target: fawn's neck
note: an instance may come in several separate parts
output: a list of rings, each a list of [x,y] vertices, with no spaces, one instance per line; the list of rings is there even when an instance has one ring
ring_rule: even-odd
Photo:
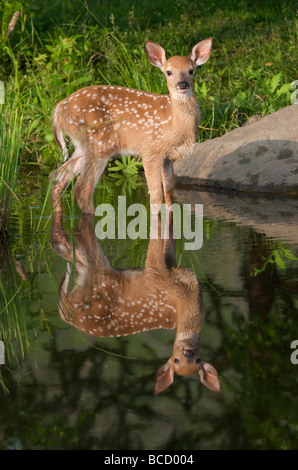
[[[198,313],[188,315],[186,314],[177,314],[177,331],[176,336],[178,340],[185,340],[191,338],[199,338],[202,328],[204,320],[204,316],[200,312],[196,312]],[[184,318],[181,317],[184,316]]]
[[[180,128],[189,127],[194,127],[197,129],[199,123],[201,119],[201,115],[199,107],[194,92],[189,95],[185,94],[181,95],[175,94],[170,94],[171,104],[172,120],[174,125],[178,125]]]
[[[202,297],[202,294],[200,286],[194,273],[189,270],[175,267],[176,268],[172,268],[171,276],[176,286],[179,285],[179,294],[177,291],[175,296],[171,297],[176,299],[175,306],[176,310],[177,336],[181,339],[185,339],[196,336],[199,337],[203,326],[205,314],[205,309]]]

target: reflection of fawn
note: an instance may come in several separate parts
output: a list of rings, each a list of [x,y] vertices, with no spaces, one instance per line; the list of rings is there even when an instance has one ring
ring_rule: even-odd
[[[189,57],[183,56],[175,56],[167,59],[163,48],[147,40],[146,47],[149,62],[162,70],[166,77],[169,95],[163,95],[119,86],[91,86],[78,90],[62,101],[55,108],[53,118],[53,129],[55,138],[63,152],[65,162],[53,173],[52,202],[56,211],[62,210],[61,197],[63,191],[72,179],[77,178],[74,190],[75,198],[84,213],[94,213],[93,193],[109,159],[115,155],[141,155],[151,201],[158,210],[163,200],[163,190],[166,204],[170,207],[174,185],[173,160],[190,155],[197,139],[198,127],[201,117],[194,90],[193,72],[195,68],[208,60],[211,50],[212,38],[208,38],[194,46]],[[68,153],[63,133],[70,138],[75,149],[72,157],[68,160]]]
[[[202,383],[212,390],[220,392],[220,384],[217,372],[211,365],[201,361],[199,355],[200,335],[204,319],[204,311],[200,286],[194,273],[189,269],[175,266],[175,258],[173,240],[150,239],[144,270],[140,268],[116,270],[112,268],[96,239],[94,233],[93,216],[85,214],[80,220],[75,237],[75,248],[63,231],[62,222],[62,212],[54,214],[52,230],[52,244],[56,252],[70,262],[74,262],[77,272],[76,284],[70,288],[70,271],[66,273],[60,284],[58,298],[58,307],[61,318],[71,325],[91,335],[100,336],[122,336],[158,328],[177,328],[172,355],[166,364],[159,369],[156,375],[155,394],[165,390],[173,381],[175,372],[181,375],[190,375],[198,373]]]

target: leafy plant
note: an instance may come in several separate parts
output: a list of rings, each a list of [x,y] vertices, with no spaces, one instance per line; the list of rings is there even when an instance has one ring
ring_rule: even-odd
[[[143,185],[139,178],[139,169],[143,167],[140,158],[137,159],[130,156],[127,157],[123,156],[121,158],[109,165],[108,169],[110,177],[114,179],[116,186],[121,186],[124,193],[127,191],[131,194],[131,191],[139,186]]]
[[[264,113],[269,113],[273,112],[277,110],[276,104],[279,100],[284,102],[284,105],[290,104],[291,83],[286,83],[282,84],[282,71],[276,74],[263,79],[260,71],[256,71],[251,74],[252,79],[257,82],[255,97],[260,102],[261,108]]]
[[[281,243],[277,242],[274,242],[274,246],[271,252],[261,268],[254,268],[252,275],[256,276],[265,270],[269,263],[270,264],[276,264],[279,268],[284,269],[286,269],[285,259],[291,260],[298,261],[297,257],[293,255],[289,249],[284,247]]]

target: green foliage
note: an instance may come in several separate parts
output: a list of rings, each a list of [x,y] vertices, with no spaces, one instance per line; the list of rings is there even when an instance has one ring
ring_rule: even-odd
[[[144,184],[140,181],[139,174],[139,168],[142,167],[142,163],[140,159],[136,159],[129,156],[128,157],[122,156],[121,160],[117,160],[109,165],[108,169],[111,178],[113,178],[116,186],[121,186],[123,194],[127,193],[131,194],[131,191]]]
[[[2,111],[0,117],[0,238],[2,229],[9,220],[12,198],[18,199],[15,190],[25,146],[25,141],[22,142],[23,135],[22,131],[23,121],[23,114],[18,108],[16,103],[10,102],[10,96],[7,90],[4,98],[8,101],[8,105],[1,104]]]
[[[281,269],[286,269],[285,259],[290,260],[298,261],[298,258],[287,248],[277,241],[274,241],[272,250],[267,258],[261,268],[254,268],[252,275],[256,276],[262,272],[264,272],[269,264],[275,264]]]

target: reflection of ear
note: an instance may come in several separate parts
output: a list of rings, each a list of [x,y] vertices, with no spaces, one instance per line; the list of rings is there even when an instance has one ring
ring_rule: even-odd
[[[197,367],[198,371],[198,374],[202,383],[209,389],[218,393],[220,393],[220,382],[218,374],[214,367],[208,363],[200,362]]]
[[[165,390],[173,383],[174,377],[174,371],[171,366],[169,362],[159,368],[156,374],[155,381],[155,388],[154,393],[157,394]]]

